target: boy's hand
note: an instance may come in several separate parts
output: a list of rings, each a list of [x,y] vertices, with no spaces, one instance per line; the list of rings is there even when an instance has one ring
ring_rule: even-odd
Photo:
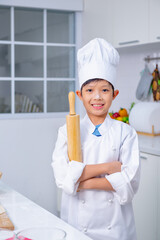
[[[109,163],[107,164],[109,164],[108,169],[108,174],[112,174],[117,172],[121,172],[121,167],[122,163],[118,161],[114,161]]]

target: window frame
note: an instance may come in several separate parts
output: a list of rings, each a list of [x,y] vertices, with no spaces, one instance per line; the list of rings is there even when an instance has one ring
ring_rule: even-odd
[[[66,12],[74,12],[75,20],[74,18],[75,24],[75,43],[73,44],[50,43],[47,43],[47,10],[52,10],[57,11],[54,9],[48,8],[36,8],[43,11],[43,42],[24,42],[14,41],[14,8],[23,8],[20,6],[2,5],[0,6],[10,8],[10,13],[11,37],[10,41],[6,40],[1,41],[0,39],[0,44],[9,44],[11,47],[11,77],[0,77],[0,81],[6,80],[11,81],[11,113],[0,113],[0,119],[13,119],[17,118],[21,119],[26,118],[53,118],[65,117],[69,112],[47,112],[47,81],[75,81],[75,90],[79,88],[77,81],[77,68],[75,63],[75,77],[73,78],[47,78],[47,46],[54,46],[71,47],[75,47],[75,61],[76,63],[76,53],[78,49],[81,45],[81,31],[80,33],[81,25],[81,12],[77,12],[72,10]],[[30,45],[43,46],[43,68],[44,74],[43,72],[43,77],[39,78],[31,78],[15,77],[15,45]],[[44,98],[43,102],[44,106],[43,108],[43,112],[39,113],[15,113],[15,81],[37,81],[43,81],[43,96]],[[76,108],[79,112],[80,108],[80,105],[76,98]],[[37,9],[34,7],[23,7],[25,9]],[[64,10],[58,10],[58,12],[64,12]]]

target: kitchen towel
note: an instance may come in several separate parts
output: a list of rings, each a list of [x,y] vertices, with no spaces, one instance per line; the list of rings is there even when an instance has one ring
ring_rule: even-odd
[[[153,77],[147,65],[148,64],[145,64],[145,68],[144,69],[141,73],[141,77],[139,83],[137,87],[136,94],[136,98],[139,100],[147,100],[148,96],[149,96],[149,92],[151,84]]]
[[[134,127],[136,131],[148,133],[152,133],[152,126],[154,126],[154,132],[155,134],[159,134],[160,132],[160,103],[158,102],[140,102],[136,104],[135,104],[130,113],[129,118],[129,122],[132,127]]]

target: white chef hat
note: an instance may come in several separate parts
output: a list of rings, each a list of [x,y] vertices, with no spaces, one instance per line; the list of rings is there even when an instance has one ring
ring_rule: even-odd
[[[119,62],[119,55],[116,49],[109,43],[103,39],[99,38],[95,38],[85,45],[85,46],[78,50],[77,57],[78,64],[78,68],[79,84],[81,89],[82,84],[88,80],[97,78],[106,80],[110,82],[114,87],[115,85],[117,67]]]

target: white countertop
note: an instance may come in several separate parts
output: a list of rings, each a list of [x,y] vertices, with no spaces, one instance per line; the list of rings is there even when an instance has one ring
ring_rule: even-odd
[[[139,143],[139,147],[141,152],[145,152],[146,153],[155,155],[160,156],[160,136],[156,136],[152,137],[153,136],[138,135]]]
[[[6,210],[9,217],[13,223],[15,227],[15,231],[14,232],[16,233],[23,229],[34,227],[55,227],[63,229],[67,234],[66,240],[90,240],[92,239],[88,237],[79,231],[63,221],[59,218],[49,212],[36,204],[17,192],[13,190],[7,186],[1,181],[0,182],[0,203]]]

